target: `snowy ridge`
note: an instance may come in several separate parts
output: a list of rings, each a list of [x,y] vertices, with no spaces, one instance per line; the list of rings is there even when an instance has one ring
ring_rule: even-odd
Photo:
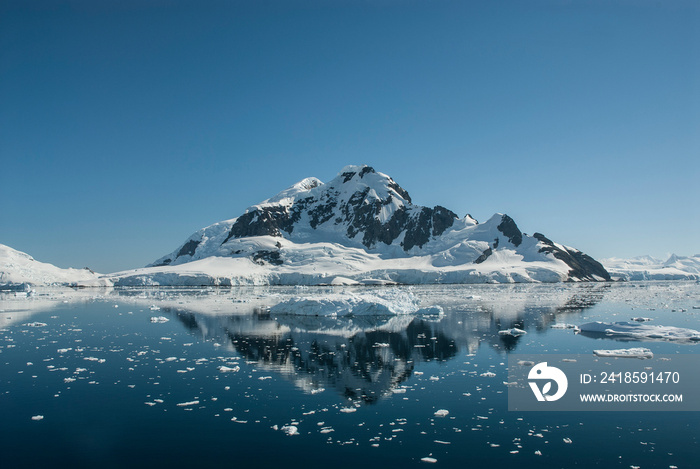
[[[602,262],[613,278],[621,280],[633,281],[652,280],[700,280],[700,253],[693,256],[685,257],[679,256],[672,254],[666,261],[650,256],[641,256],[629,259],[614,258],[604,259]]]
[[[9,289],[18,290],[25,289],[31,285],[47,286],[56,285],[69,285],[77,283],[93,283],[107,285],[108,282],[99,280],[100,275],[86,268],[82,269],[63,269],[50,264],[37,261],[27,254],[13,249],[8,246],[0,244],[0,289]]]
[[[469,215],[462,218],[443,206],[425,207],[413,204],[410,195],[390,177],[367,166],[346,166],[334,179],[325,184],[316,178],[307,178],[260,203],[250,207],[239,217],[223,221],[197,231],[173,252],[160,258],[146,268],[112,274],[110,278],[118,285],[230,285],[438,283],[493,283],[591,281],[610,280],[609,275],[601,264],[580,251],[554,242],[539,233],[529,236],[521,232],[512,218],[504,214],[496,214],[484,223],[479,223]]]

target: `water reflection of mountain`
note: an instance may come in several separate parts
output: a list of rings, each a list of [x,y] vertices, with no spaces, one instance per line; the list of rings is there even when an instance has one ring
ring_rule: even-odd
[[[249,316],[205,316],[174,310],[175,316],[187,327],[205,337],[230,344],[243,358],[256,362],[260,366],[282,374],[304,390],[312,393],[325,388],[334,388],[345,397],[366,403],[373,403],[383,395],[395,389],[412,374],[416,362],[432,360],[448,360],[456,355],[457,349],[455,342],[437,330],[437,323],[411,316],[346,318],[331,320],[327,318],[292,316],[275,319],[262,312]]]
[[[486,297],[458,295],[458,290],[446,289],[451,295],[438,295],[447,313],[442,317],[419,317],[407,315],[388,317],[372,317],[364,316],[339,318],[284,315],[272,318],[265,307],[251,306],[247,314],[223,315],[206,314],[178,307],[164,308],[163,312],[172,314],[193,334],[225,344],[244,358],[288,378],[304,391],[312,393],[325,388],[334,389],[345,397],[369,404],[396,389],[411,376],[417,363],[433,360],[450,360],[462,350],[475,353],[482,344],[504,352],[512,351],[523,338],[500,335],[497,331],[515,327],[542,334],[560,315],[575,315],[601,301],[606,291],[605,287],[561,289],[552,294],[552,289],[545,290],[549,295],[532,295],[532,289],[513,288],[499,288]]]

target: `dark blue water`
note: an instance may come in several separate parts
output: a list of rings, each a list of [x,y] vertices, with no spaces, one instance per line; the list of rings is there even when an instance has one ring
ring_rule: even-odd
[[[0,467],[136,467],[159,466],[310,467],[407,466],[431,464],[421,458],[434,458],[442,467],[698,467],[700,420],[695,412],[508,412],[506,362],[509,353],[590,353],[595,348],[649,347],[656,353],[699,353],[700,346],[666,342],[621,342],[575,335],[572,330],[552,329],[551,324],[628,320],[633,316],[649,316],[658,324],[700,329],[700,287],[692,282],[618,285],[441,286],[406,289],[423,304],[443,306],[445,316],[331,318],[270,316],[266,308],[291,295],[324,296],[324,289],[265,289],[38,292],[31,298],[0,297]],[[529,332],[518,338],[499,335],[498,330],[516,326]],[[167,322],[153,323],[151,317],[167,317]],[[442,418],[434,414],[441,408],[450,412]]]

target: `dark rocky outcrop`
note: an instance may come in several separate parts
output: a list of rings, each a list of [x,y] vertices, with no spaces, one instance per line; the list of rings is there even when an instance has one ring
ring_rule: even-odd
[[[177,257],[185,256],[186,255],[193,256],[195,252],[201,241],[197,240],[190,240],[182,246],[177,255]]]
[[[557,246],[549,239],[540,233],[534,233],[533,237],[540,241],[544,246],[539,249],[539,252],[550,253],[556,258],[563,261],[570,267],[569,276],[569,280],[586,280],[593,281],[597,280],[594,276],[610,281],[611,277],[605,268],[596,260],[580,251]]]
[[[254,236],[282,236],[293,233],[295,226],[301,219],[303,214],[307,214],[311,228],[316,229],[322,225],[331,222],[336,225],[345,224],[347,237],[354,238],[361,233],[361,243],[369,249],[380,243],[391,244],[405,232],[401,245],[406,252],[416,246],[421,247],[433,237],[439,236],[452,226],[458,217],[455,213],[441,206],[432,208],[399,206],[388,220],[382,222],[379,217],[383,207],[392,203],[397,196],[410,203],[410,195],[389,177],[387,186],[390,190],[388,197],[380,198],[370,195],[370,187],[365,186],[351,195],[346,202],[339,202],[340,192],[330,190],[322,194],[319,198],[309,197],[296,200],[290,207],[278,206],[266,206],[257,208],[248,212],[237,219],[223,243],[233,238],[240,238]],[[359,172],[349,171],[341,174],[343,184],[350,183],[357,175],[360,179],[376,171],[372,168],[366,165]],[[182,246],[188,252],[193,245]]]
[[[514,246],[518,247],[522,242],[523,237],[522,233],[517,226],[513,219],[507,215],[503,215],[501,223],[497,227],[498,230],[503,233]]]
[[[260,250],[254,253],[252,257],[253,261],[263,266],[265,262],[278,266],[284,264],[279,251]]]
[[[492,253],[493,252],[491,248],[487,248],[475,261],[474,259],[474,263],[479,264],[484,262]]]
[[[289,213],[284,207],[278,206],[272,206],[251,211],[239,217],[232,227],[224,243],[232,238],[239,238],[257,236],[282,236],[281,230],[288,231],[290,224],[290,218]]]

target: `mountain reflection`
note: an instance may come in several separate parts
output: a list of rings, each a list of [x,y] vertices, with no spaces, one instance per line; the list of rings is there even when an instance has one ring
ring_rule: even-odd
[[[247,306],[247,313],[227,314],[202,312],[204,303],[196,301],[198,311],[178,306],[187,302],[180,298],[171,307],[163,307],[161,312],[175,318],[194,335],[223,344],[246,360],[254,362],[260,367],[284,376],[305,392],[312,393],[331,388],[346,398],[369,404],[394,391],[413,374],[416,364],[436,360],[443,361],[452,359],[462,351],[474,354],[483,343],[503,353],[513,351],[524,338],[498,334],[499,330],[517,327],[532,333],[544,333],[557,318],[578,313],[604,299],[605,288],[576,288],[533,302],[529,291],[521,295],[515,286],[490,297],[439,296],[447,314],[439,317],[422,317],[413,315],[338,317],[281,315],[273,318],[259,300]]]
[[[366,403],[374,403],[382,396],[393,391],[412,374],[416,362],[434,360],[448,360],[455,356],[458,349],[454,341],[438,330],[437,323],[410,316],[386,318],[373,317],[331,319],[320,317],[292,316],[276,319],[261,311],[251,316],[206,316],[180,311],[173,311],[176,317],[191,331],[197,331],[202,337],[228,343],[246,360],[255,361],[259,366],[279,373],[291,380],[300,388],[311,393],[327,388],[334,388],[344,397]],[[336,328],[329,327],[331,321],[335,322]]]

